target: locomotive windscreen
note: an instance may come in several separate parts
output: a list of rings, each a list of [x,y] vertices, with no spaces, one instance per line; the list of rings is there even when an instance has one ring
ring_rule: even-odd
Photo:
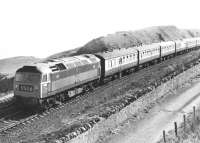
[[[15,81],[26,82],[30,83],[31,82],[35,82],[33,83],[40,82],[41,78],[40,80],[40,75],[39,74],[29,73],[21,72],[17,72],[19,73],[16,73],[15,77]]]

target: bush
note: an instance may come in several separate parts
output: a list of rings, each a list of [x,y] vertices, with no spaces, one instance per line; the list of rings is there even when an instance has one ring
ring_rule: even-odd
[[[3,93],[8,92],[12,90],[13,90],[13,85],[14,77],[8,78],[6,75],[0,74],[0,93]]]

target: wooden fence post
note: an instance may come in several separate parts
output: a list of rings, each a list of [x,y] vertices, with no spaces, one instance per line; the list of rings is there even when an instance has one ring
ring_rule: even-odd
[[[163,130],[163,139],[164,143],[166,143],[166,139],[165,130]]]
[[[176,138],[178,136],[177,129],[177,123],[175,122],[174,121],[175,133]]]
[[[193,106],[193,121],[195,122],[196,117],[195,113],[196,111],[195,110],[195,106]]]
[[[195,111],[196,113],[195,109],[196,111],[195,106],[193,106],[193,113],[192,126],[191,125],[193,133],[194,131],[196,118],[196,116]]]
[[[183,116],[184,128],[184,133],[186,130],[186,116],[184,114]]]

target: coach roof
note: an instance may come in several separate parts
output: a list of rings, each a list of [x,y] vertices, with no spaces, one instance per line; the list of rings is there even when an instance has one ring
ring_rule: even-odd
[[[110,59],[116,57],[118,57],[131,54],[133,53],[137,53],[137,51],[134,47],[131,47],[127,48],[115,49],[111,51],[102,52],[94,54],[101,57],[103,57],[105,59]]]
[[[139,47],[135,47],[135,49],[137,49],[139,51],[148,50],[154,48],[159,48],[160,47],[159,43],[153,43],[149,45],[143,45]]]

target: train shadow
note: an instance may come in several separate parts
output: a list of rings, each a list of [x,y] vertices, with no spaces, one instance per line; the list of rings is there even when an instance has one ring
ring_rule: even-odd
[[[5,109],[4,112],[3,111],[0,115],[0,121],[5,122],[13,122],[22,120],[38,114],[42,114],[43,112],[43,111],[36,109],[24,107],[21,107],[16,104],[13,104],[12,106]]]

